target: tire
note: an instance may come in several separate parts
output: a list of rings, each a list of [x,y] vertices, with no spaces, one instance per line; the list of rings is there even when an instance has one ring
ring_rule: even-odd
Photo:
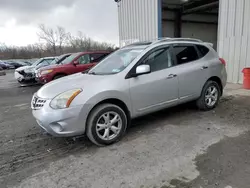
[[[218,83],[210,80],[206,82],[202,90],[201,96],[199,98],[196,102],[196,105],[200,110],[207,111],[214,109],[218,104],[219,100],[221,96],[222,91],[221,90]],[[210,97],[208,97],[211,90],[211,88],[214,88],[218,91],[215,91],[215,93],[217,92],[217,95],[213,94],[210,95],[211,97],[211,99],[209,99]],[[210,100],[211,102],[211,103],[209,102]]]
[[[126,131],[128,122],[127,117],[125,113],[119,106],[106,103],[108,104],[102,104],[94,108],[92,112],[90,114],[87,121],[87,128],[86,132],[89,139],[95,144],[99,146],[103,146],[112,144],[120,140]],[[114,123],[117,116],[117,122],[115,123],[111,124],[113,119]],[[106,131],[110,132],[108,133],[109,137],[105,136]],[[110,120],[106,122],[107,118],[108,119]],[[117,132],[113,132],[114,129]],[[97,123],[100,125],[102,126],[98,126]],[[106,125],[107,122],[111,122],[107,124]],[[100,129],[99,131],[96,129]]]
[[[54,80],[61,78],[67,75],[61,74],[60,75],[56,75],[53,79]]]

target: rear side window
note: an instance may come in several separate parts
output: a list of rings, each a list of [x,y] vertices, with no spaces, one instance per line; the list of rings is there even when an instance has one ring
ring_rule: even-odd
[[[201,55],[201,57],[204,57],[209,51],[210,50],[206,47],[202,45],[196,45]]]
[[[177,45],[179,46],[174,46],[173,51],[174,49],[174,54],[176,55],[177,63],[178,65],[186,63],[197,60],[198,59],[199,59],[197,52],[194,46],[189,46],[181,45]]]
[[[97,54],[90,54],[91,58],[91,62],[99,62],[107,56],[109,54],[99,53]]]

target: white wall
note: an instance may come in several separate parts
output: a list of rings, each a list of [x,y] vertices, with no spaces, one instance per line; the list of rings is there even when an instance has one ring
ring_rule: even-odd
[[[159,0],[123,0],[118,3],[117,2],[118,8],[119,31],[119,34],[120,46],[124,46],[124,45],[139,41],[144,41],[148,40],[157,39],[159,34],[158,24],[159,22],[159,13],[158,9],[160,8]]]
[[[250,67],[250,7],[250,0],[220,0],[220,7],[219,24],[218,43],[218,47],[219,55],[225,59],[227,63],[228,81],[234,83],[243,83],[243,77],[241,72],[244,67]]]
[[[184,15],[182,18],[183,22],[182,23],[182,31],[181,33],[182,37],[192,38],[196,38],[200,39],[204,41],[213,43],[215,48],[216,48],[217,44],[217,24],[196,23],[188,22],[186,21],[213,22],[215,23],[218,22],[218,16],[214,15],[205,15],[191,14],[189,15]],[[163,21],[163,27],[162,25],[163,35],[165,37],[174,37],[174,21]],[[162,15],[163,20],[165,19],[169,20],[169,19],[173,20],[175,19],[174,12],[172,11],[163,11],[163,17]]]

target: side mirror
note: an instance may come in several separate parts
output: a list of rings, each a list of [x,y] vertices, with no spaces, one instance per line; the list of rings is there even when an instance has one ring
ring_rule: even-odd
[[[138,65],[140,66],[136,67],[136,76],[137,76],[150,73],[151,72],[150,67],[149,65]]]
[[[78,62],[77,60],[73,62],[73,66],[74,64],[75,66],[79,64],[79,60]]]

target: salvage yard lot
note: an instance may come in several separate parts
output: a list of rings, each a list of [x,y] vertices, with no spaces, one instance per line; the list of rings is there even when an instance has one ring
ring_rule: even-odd
[[[221,99],[221,103],[215,110],[207,112],[201,112],[189,105],[184,105],[159,112],[134,120],[131,127],[125,137],[118,143],[111,146],[100,148],[90,143],[85,137],[77,138],[54,138],[46,134],[39,128],[31,114],[30,101],[33,93],[38,90],[40,86],[28,87],[20,87],[13,78],[13,73],[9,73],[5,76],[0,77],[0,187],[87,187],[99,188],[106,187],[175,187],[179,188],[198,187],[223,187],[227,186],[245,188],[250,184],[249,176],[250,170],[249,151],[250,140],[248,131],[250,124],[250,97],[236,95],[232,96],[227,94]]]

